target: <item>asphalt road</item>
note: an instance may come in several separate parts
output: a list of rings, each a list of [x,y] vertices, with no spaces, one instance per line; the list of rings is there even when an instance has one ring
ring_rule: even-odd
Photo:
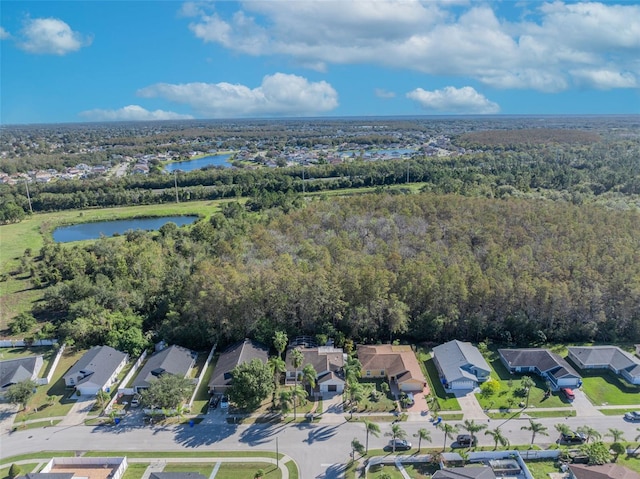
[[[0,436],[0,457],[5,458],[14,455],[44,450],[67,450],[78,451],[93,450],[126,451],[227,450],[258,450],[275,451],[278,438],[278,450],[294,458],[299,465],[302,478],[331,479],[342,478],[342,465],[348,461],[351,441],[356,438],[365,444],[364,424],[355,422],[342,422],[334,424],[313,424],[305,423],[282,425],[259,424],[243,425],[213,424],[204,422],[194,427],[184,426],[156,426],[128,425],[92,427],[84,426],[51,427],[7,433]],[[624,430],[626,440],[631,442],[640,433],[636,430],[640,425],[625,422],[620,416],[602,416],[590,418],[547,418],[536,420],[548,426],[549,437],[538,435],[535,443],[541,445],[554,443],[558,436],[554,425],[563,422],[574,428],[587,424],[605,434],[610,427]],[[531,433],[520,428],[529,424],[527,419],[515,419],[509,421],[491,420],[486,423],[490,429],[499,426],[514,446],[530,444]],[[431,432],[432,440],[431,444],[423,442],[424,447],[442,447],[444,440],[443,433],[426,420],[400,423],[415,447],[417,441],[413,436],[419,428],[425,428]],[[383,434],[379,437],[369,437],[369,448],[382,448],[389,440],[383,435],[390,430],[390,423],[379,423]],[[493,446],[492,437],[479,433],[479,445]],[[451,439],[447,439],[447,448],[451,443]]]

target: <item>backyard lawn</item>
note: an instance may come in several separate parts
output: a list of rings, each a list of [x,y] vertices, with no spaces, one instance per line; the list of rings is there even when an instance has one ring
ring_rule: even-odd
[[[67,348],[63,353],[53,375],[51,383],[47,385],[38,386],[36,393],[30,400],[28,404],[28,410],[19,412],[16,417],[15,422],[18,423],[24,420],[47,418],[59,416],[65,416],[69,411],[75,401],[74,398],[69,399],[73,390],[66,389],[63,376],[66,372],[86,351],[73,348]],[[49,397],[52,401],[49,405]]]
[[[207,478],[211,475],[214,467],[214,463],[169,463],[164,467],[163,472],[177,472],[198,473],[202,475]]]
[[[609,371],[588,372],[582,371],[583,379],[582,389],[594,405],[598,406],[607,405],[633,405],[640,404],[640,386],[631,385]]]
[[[207,413],[210,396],[208,389],[208,384],[209,382],[216,364],[217,355],[214,355],[210,364],[206,370],[203,379],[197,392],[191,409],[191,413],[196,414],[203,414]],[[199,357],[204,357],[205,361],[208,356],[208,353],[200,353]]]

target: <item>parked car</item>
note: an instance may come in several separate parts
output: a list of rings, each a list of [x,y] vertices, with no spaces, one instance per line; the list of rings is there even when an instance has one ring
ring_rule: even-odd
[[[227,409],[229,408],[229,404],[228,397],[223,395],[220,401],[220,405],[221,409]]]
[[[220,401],[221,397],[220,395],[213,395],[210,399],[209,404],[209,408],[212,409],[216,409]]]
[[[395,451],[409,450],[412,448],[412,444],[406,440],[398,439],[389,440],[388,449],[394,450],[394,442],[395,444]]]
[[[564,433],[561,435],[560,442],[564,444],[582,444],[586,442],[586,437],[584,434],[576,432],[570,432],[568,433]]]
[[[633,412],[628,412],[624,414],[624,419],[631,422],[640,422],[640,411],[631,411]]]
[[[131,402],[131,407],[135,408],[139,407],[140,403],[140,396],[139,394],[135,394],[132,399]]]
[[[561,391],[562,393],[568,401],[572,401],[575,399],[575,395],[574,391],[570,388],[562,388]]]
[[[477,438],[468,434],[457,435],[456,442],[457,446],[462,447],[475,447],[477,444]]]

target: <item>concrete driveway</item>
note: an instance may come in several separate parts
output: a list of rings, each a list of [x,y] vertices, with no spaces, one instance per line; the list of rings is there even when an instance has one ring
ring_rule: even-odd
[[[472,389],[467,391],[458,391],[454,393],[464,415],[464,419],[487,420],[488,418],[478,401]]]
[[[583,391],[578,389],[573,389],[575,397],[572,404],[576,412],[576,417],[590,417],[602,415],[602,414],[590,401],[586,395]]]
[[[81,425],[83,424],[92,408],[95,401],[95,396],[80,396],[72,407],[68,414],[65,417],[59,424],[61,426],[68,426]]]

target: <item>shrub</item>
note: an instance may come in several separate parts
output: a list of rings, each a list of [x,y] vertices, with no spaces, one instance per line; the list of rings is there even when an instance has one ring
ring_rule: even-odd
[[[22,473],[20,466],[14,463],[10,466],[8,478],[9,477],[10,479],[14,479]]]

